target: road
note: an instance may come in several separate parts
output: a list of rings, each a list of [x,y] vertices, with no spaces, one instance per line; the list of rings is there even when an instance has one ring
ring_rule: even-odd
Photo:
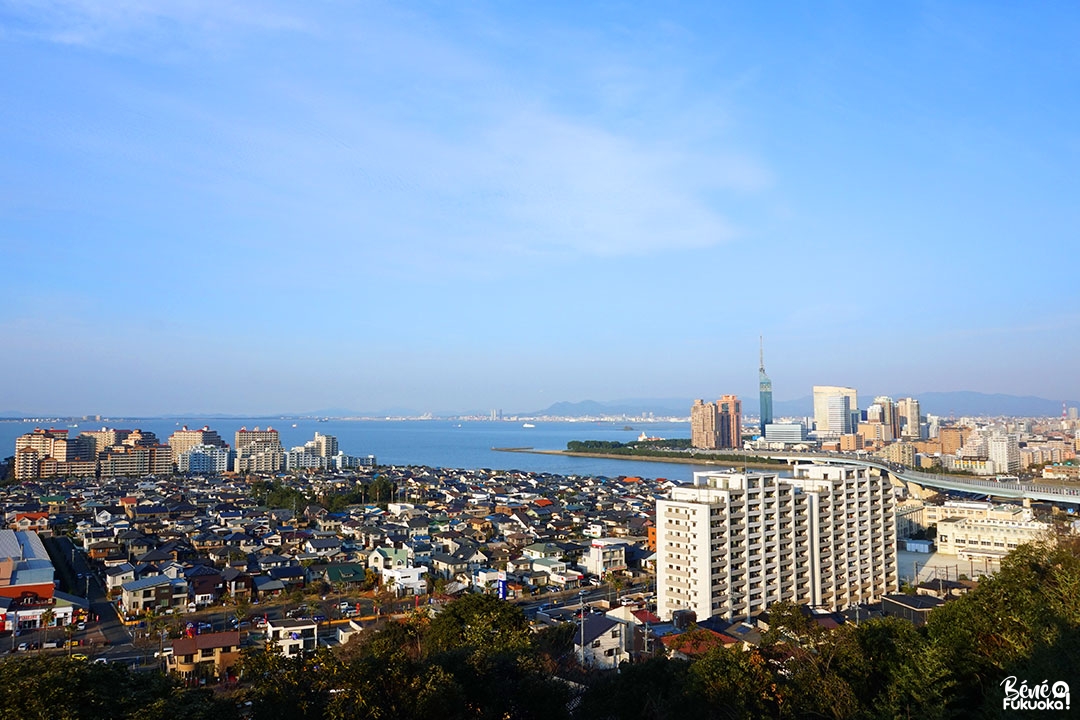
[[[132,638],[122,623],[115,607],[109,600],[105,588],[81,549],[77,548],[68,537],[58,537],[55,542],[64,550],[62,557],[72,575],[82,581],[83,588],[72,588],[73,593],[88,598],[90,615],[99,617],[98,622],[88,622],[86,631],[74,633],[74,638],[84,640],[92,647],[122,645],[131,643]]]

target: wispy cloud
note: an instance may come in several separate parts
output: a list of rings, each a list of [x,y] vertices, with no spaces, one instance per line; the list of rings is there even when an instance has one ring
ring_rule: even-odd
[[[17,32],[56,43],[81,46],[112,52],[121,52],[166,42],[170,44],[212,44],[228,33],[240,30],[287,31],[310,30],[310,24],[295,14],[273,8],[269,4],[242,0],[220,2],[213,0],[46,0],[28,2],[24,0],[1,0],[0,10],[6,18],[9,32]]]

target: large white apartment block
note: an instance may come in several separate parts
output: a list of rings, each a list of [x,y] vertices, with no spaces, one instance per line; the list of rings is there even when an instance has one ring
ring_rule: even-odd
[[[718,615],[729,619],[752,616],[783,600],[836,611],[861,602],[871,602],[898,588],[893,494],[887,479],[862,468],[831,466],[809,466],[796,469],[796,478],[783,478],[771,473],[696,472],[693,484],[672,488],[669,498],[657,501],[657,579],[658,613],[666,621],[677,610],[693,610],[699,620]]]

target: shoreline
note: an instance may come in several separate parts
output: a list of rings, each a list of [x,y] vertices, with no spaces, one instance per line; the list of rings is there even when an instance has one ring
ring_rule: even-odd
[[[563,450],[542,450],[531,447],[493,447],[491,451],[502,452],[550,455],[631,461],[638,461],[675,464],[727,467],[742,467],[760,469],[768,469],[781,471],[793,469],[791,465],[778,463],[758,463],[752,462],[734,463],[727,461],[708,460],[701,458],[680,458],[624,455],[601,453],[574,452]]]

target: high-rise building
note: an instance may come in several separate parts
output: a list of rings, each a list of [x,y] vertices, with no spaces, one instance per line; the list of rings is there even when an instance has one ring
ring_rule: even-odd
[[[847,397],[849,410],[854,413],[858,408],[857,392],[854,388],[835,386],[813,386],[814,417],[815,427],[818,434],[833,435],[839,435],[845,432],[842,428],[832,428],[829,424],[829,409],[828,398],[833,397]],[[850,432],[850,417],[848,421],[849,428],[846,432]]]
[[[712,403],[706,403],[698,398],[691,407],[691,446],[699,449],[717,449],[719,440],[718,429],[719,420],[716,405]]]
[[[242,427],[235,435],[235,453],[234,468],[236,472],[276,472],[282,469],[286,452],[280,442],[278,431],[268,427],[263,431],[257,427],[250,431]]]
[[[174,458],[178,459],[183,453],[197,446],[211,446],[219,448],[227,448],[227,445],[217,432],[212,430],[207,426],[193,430],[184,425],[181,430],[174,431],[168,439],[168,443],[172,450]]]
[[[313,442],[311,442],[312,448],[315,454],[323,458],[330,458],[338,454],[339,449],[338,444],[338,440],[335,436],[323,435],[316,431]]]
[[[955,455],[965,443],[967,436],[972,432],[970,428],[955,426],[945,426],[939,428],[938,437],[942,444],[942,449],[941,451],[943,455]]]
[[[68,438],[68,429],[49,429],[35,428],[32,432],[23,434],[15,439],[15,476],[17,480],[31,479],[39,477],[39,464],[48,458],[60,462],[65,462],[75,459],[75,443]]]
[[[719,440],[718,444],[721,449],[742,447],[742,427],[741,420],[742,416],[741,403],[737,395],[723,395],[717,402]]]
[[[741,403],[737,395],[724,395],[715,403],[707,403],[698,398],[691,407],[691,446],[700,449],[714,449],[737,448],[742,446]]]
[[[852,410],[849,397],[845,395],[831,395],[826,400],[826,417],[827,429],[824,434],[819,431],[819,435],[826,434],[836,436],[852,433]]]
[[[913,439],[923,439],[923,427],[921,417],[920,403],[917,399],[911,398],[902,398],[897,402],[897,406],[901,422],[901,436]]]
[[[235,432],[234,450],[238,453],[245,447],[251,444],[262,441],[269,442],[280,446],[279,432],[271,427],[262,430],[257,426],[252,430],[247,430],[246,426]]]
[[[175,461],[179,472],[186,473],[223,473],[228,471],[231,453],[227,446],[223,445],[200,444],[190,447],[175,456]]]
[[[131,432],[130,430],[107,428],[102,427],[101,430],[95,430],[83,431],[79,437],[81,441],[85,442],[88,446],[93,442],[93,447],[92,451],[95,456],[100,454],[110,447],[121,445]]]
[[[1075,421],[1080,419],[1080,410],[1076,407],[1068,407],[1068,420]]]
[[[900,418],[897,406],[891,397],[885,396],[879,396],[874,399],[874,405],[878,405],[881,409],[881,421],[890,426],[891,434],[893,438],[900,438]]]
[[[773,407],[772,386],[771,381],[765,371],[763,357],[763,339],[759,337],[759,394],[760,420],[759,424],[760,434],[764,437],[766,430],[766,426],[773,422]]]
[[[1000,473],[1011,473],[1018,472],[1021,468],[1020,450],[1019,443],[1020,436],[1016,434],[996,434],[989,437],[987,441],[987,451],[988,459],[993,463],[995,472]]]
[[[695,473],[693,484],[672,488],[669,498],[657,501],[657,613],[666,621],[677,610],[693,610],[699,620],[714,616],[742,619],[766,610],[773,602],[790,601],[829,610],[843,609],[857,603],[872,602],[897,588],[894,502],[889,480],[864,468],[829,466],[798,466],[795,478],[781,478],[774,473]]]

